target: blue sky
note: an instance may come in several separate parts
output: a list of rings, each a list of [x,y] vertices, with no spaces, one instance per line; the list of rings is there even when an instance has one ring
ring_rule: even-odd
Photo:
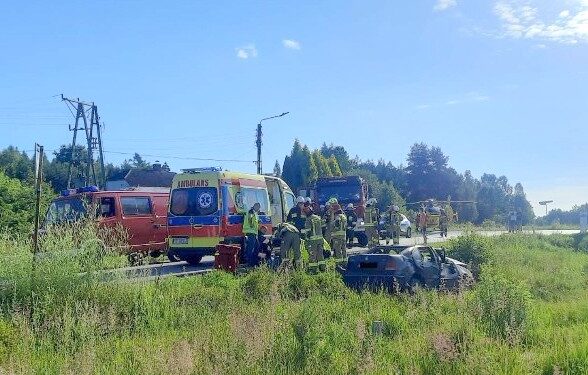
[[[72,140],[67,125],[73,119],[56,94],[96,102],[105,125],[104,141],[106,161],[117,163],[130,156],[113,152],[141,152],[150,161],[167,161],[173,169],[219,164],[228,169],[255,171],[254,130],[259,119],[289,110],[288,116],[264,123],[264,169],[268,171],[289,152],[295,137],[314,148],[325,142],[339,144],[363,159],[385,159],[397,164],[404,163],[411,144],[422,141],[442,148],[458,172],[470,169],[477,178],[484,172],[506,175],[512,183],[522,182],[538,214],[538,200],[554,199],[554,207],[566,208],[588,201],[587,130],[588,106],[588,0],[407,1],[186,2],[125,1],[0,3],[0,148],[12,144],[27,150],[37,141],[50,150]],[[180,158],[238,159],[246,162],[207,162]]]

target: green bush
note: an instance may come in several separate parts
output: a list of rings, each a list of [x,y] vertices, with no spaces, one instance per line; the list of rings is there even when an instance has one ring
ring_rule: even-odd
[[[471,304],[472,311],[482,323],[487,333],[493,337],[505,339],[514,344],[524,337],[527,327],[527,321],[531,304],[530,293],[521,284],[510,281],[500,275],[488,273],[484,275],[476,287]]]
[[[480,274],[481,266],[486,263],[491,259],[491,240],[487,237],[471,232],[464,235],[448,241],[448,255],[461,261],[468,264],[475,278],[478,278]]]
[[[574,246],[576,250],[584,252],[588,252],[588,233],[578,233],[573,236],[573,240]]]

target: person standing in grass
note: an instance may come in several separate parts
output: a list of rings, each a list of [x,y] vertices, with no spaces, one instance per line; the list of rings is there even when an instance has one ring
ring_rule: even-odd
[[[245,236],[245,261],[250,266],[257,266],[259,263],[258,247],[259,248],[258,240],[259,226],[259,218],[258,214],[260,210],[260,203],[255,203],[251,209],[245,214],[243,225],[243,233]]]
[[[314,213],[313,209],[310,206],[305,208],[306,218],[305,227],[303,230],[303,234],[306,240],[306,245],[309,255],[308,273],[315,273],[319,271],[323,272],[326,271],[326,264],[324,260],[323,249],[323,245],[324,239],[322,233],[322,221],[320,217]]]

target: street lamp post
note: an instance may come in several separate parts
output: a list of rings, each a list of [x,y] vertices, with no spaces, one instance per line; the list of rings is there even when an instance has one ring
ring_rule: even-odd
[[[257,127],[256,139],[257,153],[257,159],[256,163],[257,167],[257,172],[258,174],[262,174],[262,162],[261,157],[262,135],[262,122],[266,120],[277,118],[289,114],[289,112],[285,112],[281,114],[261,119],[258,124]]]

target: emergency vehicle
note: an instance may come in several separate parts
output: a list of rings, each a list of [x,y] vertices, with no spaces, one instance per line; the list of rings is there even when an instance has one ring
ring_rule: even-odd
[[[139,187],[113,191],[101,191],[95,185],[81,188],[64,190],[59,197],[54,199],[48,209],[43,226],[44,230],[48,230],[52,226],[76,221],[90,217],[96,217],[100,225],[112,227],[119,225],[129,234],[129,253],[148,253],[153,256],[158,256],[167,249],[167,229],[166,222],[169,193],[169,188]],[[96,209],[96,213],[88,211]]]
[[[286,220],[287,213],[295,204],[295,195],[285,182],[277,177],[226,171],[216,168],[198,168],[185,170],[174,177],[172,184],[167,222],[169,233],[168,243],[170,256],[186,261],[191,264],[198,264],[203,256],[215,254],[216,244],[242,244],[243,240],[242,226],[244,215],[256,202],[262,206],[259,214],[260,222],[260,230],[268,236],[272,234],[273,227]]]
[[[355,213],[359,219],[355,228],[354,235],[358,240],[360,246],[367,246],[368,242],[363,225],[366,203],[368,199],[368,186],[364,179],[359,176],[341,176],[337,177],[324,177],[317,180],[313,187],[300,190],[300,195],[310,197],[313,202],[317,202],[320,207],[324,207],[329,199],[335,198],[344,210],[348,204],[353,204]]]

